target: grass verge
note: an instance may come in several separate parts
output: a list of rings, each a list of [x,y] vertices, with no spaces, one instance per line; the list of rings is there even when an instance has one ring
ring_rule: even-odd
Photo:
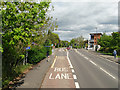
[[[30,64],[26,63],[28,64],[24,65],[17,66],[15,70],[17,74],[21,74],[22,73],[26,70],[30,68],[31,68],[32,64]]]
[[[14,83],[15,78],[16,79],[17,78],[23,73],[27,70],[31,68],[32,66],[32,64],[28,64],[28,63],[25,65],[18,65],[15,69],[15,74],[16,72],[15,76],[9,78],[3,82],[4,86],[3,85],[3,89],[6,89],[10,87],[12,83],[12,87]]]

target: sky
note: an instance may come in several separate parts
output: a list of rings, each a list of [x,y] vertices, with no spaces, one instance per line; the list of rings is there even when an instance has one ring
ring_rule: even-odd
[[[55,18],[53,19],[57,18],[58,31],[53,31],[58,34],[61,40],[65,40],[69,41],[73,38],[80,37],[78,36],[82,36],[86,39],[89,39],[90,37],[90,35],[88,34],[95,32],[107,32],[105,33],[109,35],[113,32],[117,32],[118,30],[118,1],[116,0],[111,0],[108,2],[107,0],[106,2],[103,0],[102,1],[96,0],[98,1],[92,0],[73,0],[60,0],[55,1],[55,0],[50,4],[54,6],[54,11],[51,12],[51,15]]]

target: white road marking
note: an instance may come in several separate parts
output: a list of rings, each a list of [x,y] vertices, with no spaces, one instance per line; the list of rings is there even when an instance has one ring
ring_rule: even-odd
[[[76,79],[77,79],[76,75],[73,75],[73,78]]]
[[[96,64],[96,63],[86,57],[84,57],[85,59],[89,60],[89,62],[90,62],[99,68],[99,69],[106,73],[107,75],[111,76],[113,79],[116,79],[114,76],[107,72],[106,70],[105,70]],[[85,56],[80,53],[80,52],[77,51],[77,50],[75,50],[78,54],[80,54],[81,56]],[[110,62],[113,62],[113,61],[110,61]],[[114,63],[116,63],[114,62]],[[100,57],[101,58],[101,57]],[[109,60],[108,60],[109,61]]]
[[[66,49],[67,53],[67,57],[70,67],[72,71],[72,73],[76,73],[75,72],[72,65],[68,56],[69,53]],[[79,83],[77,82],[75,82],[75,86],[76,88],[80,88]],[[77,79],[77,76],[75,75],[73,75],[73,79]],[[76,49],[76,51],[77,51],[77,50]]]
[[[73,69],[73,67],[70,60],[68,56],[68,50],[67,53],[67,58],[71,69],[72,67]]]
[[[80,88],[79,84],[80,83],[76,82],[75,83],[76,88]]]
[[[51,73],[49,77],[49,79],[72,79],[74,78],[70,78],[71,73],[57,73],[55,76]]]
[[[97,64],[90,60],[90,62],[96,66],[97,66]]]
[[[72,73],[75,73],[74,69],[72,69]]]
[[[88,60],[87,56],[86,58],[85,56],[84,58]]]
[[[110,76],[114,79],[117,79],[115,77],[102,68],[100,66],[100,69]]]
[[[118,65],[119,64],[115,62],[108,59],[102,58],[104,57],[98,57],[101,58],[104,60],[104,59],[108,61]],[[97,56],[99,56],[98,54]]]
[[[100,56],[99,58],[102,58],[104,61],[104,59],[110,62],[114,63],[118,65],[119,64],[115,62],[108,59],[106,59]],[[91,53],[90,53],[88,54],[95,55]],[[97,56],[99,56],[98,54]],[[87,52],[88,52],[88,51],[87,50]]]
[[[57,56],[56,56],[52,65],[51,68],[53,68],[56,61]]]

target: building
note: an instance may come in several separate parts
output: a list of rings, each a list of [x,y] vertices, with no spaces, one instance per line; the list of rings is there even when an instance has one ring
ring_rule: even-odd
[[[97,40],[100,39],[101,35],[102,37],[102,33],[90,33],[90,40],[88,42],[88,49],[96,50],[95,49],[97,45],[98,47],[97,51],[98,50],[100,49],[100,45],[98,45]]]

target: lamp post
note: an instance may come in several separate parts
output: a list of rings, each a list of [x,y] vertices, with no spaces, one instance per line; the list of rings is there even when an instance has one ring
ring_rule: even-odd
[[[97,27],[95,27],[96,29],[96,43],[95,50],[96,52],[98,47],[97,42]]]

